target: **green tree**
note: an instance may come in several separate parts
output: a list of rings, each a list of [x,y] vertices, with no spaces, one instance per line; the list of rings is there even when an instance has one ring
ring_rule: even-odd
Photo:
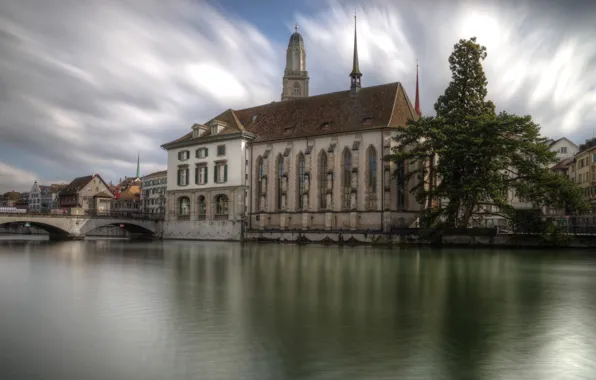
[[[457,42],[449,59],[452,79],[444,94],[440,96],[435,105],[436,117],[423,117],[402,127],[397,138],[398,146],[387,159],[397,162],[404,161],[411,164],[407,179],[415,178],[417,185],[412,189],[418,202],[425,205],[421,220],[426,226],[468,227],[474,219],[492,215],[499,215],[511,220],[516,212],[508,201],[513,194],[538,208],[543,206],[564,207],[574,210],[584,209],[581,190],[567,178],[556,174],[548,169],[548,165],[555,162],[556,154],[550,151],[545,138],[541,137],[539,126],[533,122],[530,116],[518,116],[503,112],[496,114],[494,104],[487,100],[487,81],[481,63],[487,57],[486,48],[478,44],[475,37]]]

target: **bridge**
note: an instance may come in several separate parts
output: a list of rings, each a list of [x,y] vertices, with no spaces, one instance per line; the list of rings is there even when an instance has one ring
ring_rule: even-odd
[[[90,232],[98,228],[111,225],[119,226],[129,232],[131,237],[156,238],[161,238],[163,233],[163,221],[158,219],[133,215],[134,216],[90,215],[65,215],[43,214],[6,214],[0,213],[0,226],[12,223],[27,223],[31,226],[37,227],[47,231],[51,240],[70,240],[83,239]]]

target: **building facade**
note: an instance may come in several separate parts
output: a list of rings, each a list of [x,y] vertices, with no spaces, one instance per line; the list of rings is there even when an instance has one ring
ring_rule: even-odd
[[[246,180],[246,163],[250,162],[246,146],[254,137],[238,123],[233,111],[228,110],[203,125],[194,124],[191,132],[179,139],[161,146],[168,152],[166,211],[163,238],[219,240],[240,240],[245,216]]]
[[[110,196],[114,197],[108,186],[99,174],[95,174],[87,176],[75,178],[72,182],[64,187],[59,194],[59,200],[60,208],[67,209],[75,209],[79,212],[87,213],[96,211],[96,204],[94,200],[94,195],[104,192]]]
[[[35,181],[29,193],[29,198],[28,211],[30,212],[37,213],[41,212],[42,194],[42,184],[41,186]]]
[[[167,182],[167,170],[164,170],[147,175],[141,178],[142,187],[141,198],[141,212],[146,214],[159,215],[164,215],[165,213]]]

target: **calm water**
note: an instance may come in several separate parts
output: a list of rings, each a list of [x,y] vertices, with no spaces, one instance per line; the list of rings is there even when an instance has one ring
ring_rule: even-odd
[[[96,241],[82,242],[0,241],[0,379],[37,379],[50,380],[139,379],[451,379],[596,379],[596,252],[563,251],[554,253],[454,250],[351,248],[279,245],[243,245],[230,243]]]

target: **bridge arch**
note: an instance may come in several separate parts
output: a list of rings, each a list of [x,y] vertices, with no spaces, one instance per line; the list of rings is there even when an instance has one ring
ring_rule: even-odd
[[[157,233],[156,222],[154,221],[146,221],[124,220],[120,220],[110,219],[106,220],[98,219],[90,219],[80,228],[80,235],[84,236],[96,229],[108,226],[119,226],[123,229],[131,234],[152,236]]]
[[[47,232],[51,236],[62,237],[66,237],[70,236],[70,232],[63,228],[63,227],[52,224],[45,222],[34,221],[25,219],[21,220],[17,218],[16,220],[4,221],[0,220],[0,226],[4,227],[15,224],[20,225],[24,225],[28,222],[31,227],[36,227],[41,229]]]

